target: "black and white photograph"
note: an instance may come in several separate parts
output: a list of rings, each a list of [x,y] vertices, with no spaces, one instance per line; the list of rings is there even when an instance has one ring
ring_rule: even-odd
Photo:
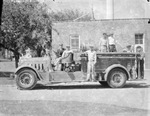
[[[1,0],[0,11],[0,116],[150,116],[150,0]]]

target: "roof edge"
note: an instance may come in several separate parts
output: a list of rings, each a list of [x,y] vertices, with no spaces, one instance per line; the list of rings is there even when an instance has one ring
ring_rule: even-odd
[[[74,21],[70,20],[64,21],[52,21],[52,23],[60,23],[73,22],[92,22],[105,21],[110,21],[123,20],[150,20],[150,18],[128,18],[120,19],[122,18],[118,19],[106,19],[94,20],[80,21]]]

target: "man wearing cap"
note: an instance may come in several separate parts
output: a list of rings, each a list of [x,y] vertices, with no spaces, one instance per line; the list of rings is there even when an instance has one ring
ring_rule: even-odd
[[[73,55],[73,51],[71,49],[70,51],[70,46],[66,46],[66,49],[63,53],[61,57],[57,58],[54,64],[55,66],[55,70],[57,70],[59,66],[59,64],[62,60],[66,58],[72,53]],[[62,70],[63,65],[61,68]]]
[[[99,46],[100,46],[99,50],[102,52],[107,52],[108,50],[108,45],[107,34],[105,33],[103,33],[103,37],[100,39]]]
[[[72,52],[74,51],[70,50],[70,46],[66,46],[66,50],[63,52],[62,57],[63,58],[64,58],[68,57],[70,53],[74,53]]]
[[[62,67],[63,64],[61,64],[61,59],[62,55],[65,50],[63,47],[63,44],[59,44],[59,49],[58,47],[57,52],[55,52],[56,57],[57,57],[54,61],[55,70],[62,70],[63,65]]]
[[[132,46],[131,45],[127,45],[125,49],[123,49],[123,52],[131,53],[132,51]]]
[[[65,50],[63,47],[63,44],[59,44],[59,47],[56,53],[57,55],[57,57],[61,57],[63,53]]]
[[[27,58],[31,58],[32,57],[31,53],[31,49],[29,48],[25,50],[26,53],[24,57]]]
[[[116,52],[116,44],[115,40],[113,36],[113,33],[111,33],[108,38],[109,51],[110,52]]]
[[[142,78],[143,80],[144,76],[144,63],[145,53],[143,52],[143,48],[140,46],[139,45],[136,49],[136,52],[140,54],[140,61],[137,62],[137,67],[138,65],[137,71],[137,75],[140,75],[140,77],[138,77],[139,79]],[[138,68],[140,68],[140,72],[139,73]]]
[[[95,81],[94,72],[95,74],[95,66],[97,58],[96,57],[96,51],[94,51],[94,49],[93,45],[88,46],[90,47],[90,50],[89,50],[85,52],[88,56],[88,60],[87,69],[87,79],[85,80],[90,81],[91,80],[90,76],[92,75],[92,81]]]

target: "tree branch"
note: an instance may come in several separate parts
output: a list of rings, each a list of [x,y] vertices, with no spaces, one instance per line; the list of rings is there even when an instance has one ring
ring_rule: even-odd
[[[1,43],[0,42],[0,47],[4,48],[5,49],[9,50],[14,53],[18,53],[17,54],[20,52],[14,50],[14,49],[8,47]]]
[[[0,10],[0,26],[1,24],[1,20],[2,14],[3,4],[3,0],[1,1]]]

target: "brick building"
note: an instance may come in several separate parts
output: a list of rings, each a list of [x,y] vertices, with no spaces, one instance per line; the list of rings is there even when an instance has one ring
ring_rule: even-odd
[[[114,20],[100,20],[96,21],[76,22],[54,22],[53,25],[54,30],[52,31],[53,47],[55,49],[57,49],[59,43],[63,43],[65,47],[65,45],[72,45],[70,46],[74,49],[80,49],[81,46],[85,46],[89,44],[94,44],[95,48],[98,48],[99,39],[101,38],[103,33],[114,33],[114,37],[116,38],[117,42],[117,51],[120,52],[128,45],[134,45],[135,47],[139,45],[142,46],[146,54],[145,62],[146,60],[145,67],[146,69],[150,69],[150,24],[148,24],[149,19],[116,19]]]

